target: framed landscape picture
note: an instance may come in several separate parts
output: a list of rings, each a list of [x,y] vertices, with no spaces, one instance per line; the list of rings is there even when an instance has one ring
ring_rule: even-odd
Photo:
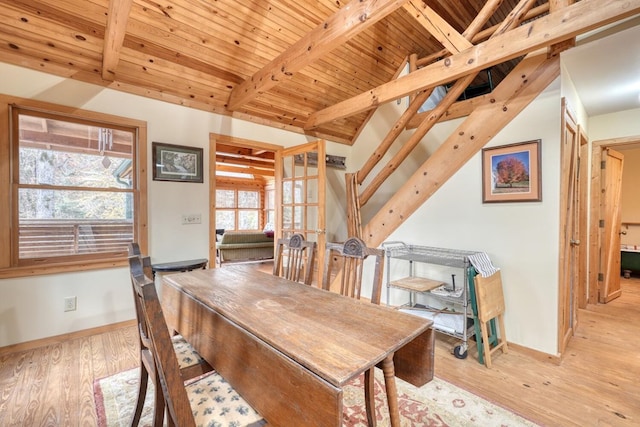
[[[153,172],[153,180],[203,183],[203,149],[201,148],[168,144],[157,142],[152,142]]]
[[[482,149],[482,177],[483,203],[504,202],[526,202],[542,200],[541,177],[541,159],[540,140],[524,142]]]

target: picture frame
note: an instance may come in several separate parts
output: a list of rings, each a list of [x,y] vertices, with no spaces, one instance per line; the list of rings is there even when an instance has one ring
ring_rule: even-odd
[[[542,200],[541,171],[541,140],[532,140],[512,144],[482,149],[482,183],[483,203],[510,202],[534,202]]]
[[[169,181],[186,182],[203,183],[203,148],[169,144],[158,142],[152,142],[153,180],[160,181]]]

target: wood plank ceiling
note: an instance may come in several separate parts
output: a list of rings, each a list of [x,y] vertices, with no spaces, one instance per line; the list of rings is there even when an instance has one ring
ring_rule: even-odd
[[[274,0],[255,0],[247,2],[227,0],[0,0],[0,60],[6,62],[135,94],[307,134],[351,145],[370,115],[365,111],[305,130],[308,119],[314,113],[391,81],[412,53],[422,58],[442,50],[443,46],[402,6],[406,1],[377,2],[394,11],[385,15],[374,2],[323,0],[310,1]],[[481,0],[458,1],[442,0],[427,0],[424,2],[459,32],[464,31],[484,4]],[[287,78],[272,85],[268,81],[254,82],[250,79],[297,44],[302,47],[298,56],[285,58],[289,67],[297,60],[303,65],[296,73],[285,73]],[[336,40],[313,50],[319,38],[313,38],[313,30],[326,28],[335,25]],[[494,84],[499,83],[517,63],[517,59],[491,67]],[[487,26],[499,23],[515,6],[516,0],[505,0]],[[345,40],[338,37],[348,26],[368,21],[376,22]],[[261,87],[255,97],[233,90],[238,87],[251,89],[251,85]],[[347,9],[367,2],[367,9],[352,16]],[[334,18],[339,11],[353,20],[340,21]],[[232,110],[228,107],[230,100],[241,100]],[[315,58],[306,65],[305,55]]]

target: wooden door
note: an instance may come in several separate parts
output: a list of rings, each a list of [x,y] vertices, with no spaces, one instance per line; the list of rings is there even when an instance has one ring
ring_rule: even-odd
[[[561,176],[561,199],[560,204],[561,212],[560,235],[559,292],[558,343],[559,353],[562,354],[575,330],[577,323],[577,296],[579,277],[579,247],[580,243],[579,204],[579,144],[578,131],[576,123],[566,106],[563,98],[563,114],[562,118],[563,128],[561,152],[562,171]]]
[[[577,298],[577,304],[579,308],[586,308],[589,296],[589,276],[588,259],[589,243],[588,239],[589,233],[589,209],[588,182],[590,178],[589,165],[586,159],[589,159],[589,148],[588,139],[583,127],[578,124],[579,152],[579,164],[578,175],[579,189],[578,193],[579,201],[579,210],[578,214],[579,222],[579,233],[582,243],[578,246],[579,254],[579,266]]]
[[[281,150],[276,156],[276,211],[277,225],[276,229],[278,237],[288,237],[294,233],[300,233],[304,235],[306,240],[315,241],[317,245],[317,251],[315,272],[316,283],[322,284],[322,268],[317,268],[324,265],[324,252],[326,236],[325,201],[326,174],[325,151],[325,141],[319,140],[314,142]]]
[[[609,148],[605,148],[602,153],[602,164],[604,169],[601,180],[602,197],[601,212],[601,251],[599,286],[599,302],[606,303],[621,295],[620,278],[620,238],[621,216],[621,197],[622,175],[624,159],[622,154]]]

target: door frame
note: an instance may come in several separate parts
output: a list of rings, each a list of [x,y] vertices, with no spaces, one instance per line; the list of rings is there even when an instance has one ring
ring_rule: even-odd
[[[600,208],[602,201],[601,196],[602,176],[601,162],[602,164],[602,152],[608,148],[613,148],[640,144],[640,135],[635,135],[621,138],[602,139],[591,143],[591,187],[589,197],[589,214],[590,218],[589,225],[589,281],[587,302],[590,304],[598,304],[598,280],[600,272],[600,254],[602,250],[602,243],[600,237]]]
[[[600,237],[600,218],[602,174],[601,164],[602,160],[602,153],[605,149],[633,145],[637,146],[640,142],[640,135],[626,137],[609,139],[594,141],[591,144],[591,179],[589,213],[590,217],[589,226],[589,272],[588,295],[587,302],[590,304],[598,304],[598,280],[600,271],[600,255],[602,248],[602,243]]]
[[[280,190],[281,182],[282,156],[283,152],[303,152],[311,146],[318,147],[320,159],[325,158],[325,141],[323,140],[286,147],[270,143],[218,134],[210,133],[209,138],[209,252],[209,268],[218,268],[217,259],[216,236],[216,208],[215,204],[216,184],[216,146],[218,142],[242,148],[248,148],[260,151],[271,151],[275,153],[274,171],[276,198],[275,204],[276,218],[281,217],[281,201],[282,195]],[[319,244],[317,261],[319,266],[324,258],[324,242],[326,230],[316,230],[321,236],[317,239]],[[326,195],[323,182],[322,190],[318,195],[318,202],[322,217],[325,217]],[[281,221],[277,218],[275,236],[282,236],[282,231],[278,228]],[[325,164],[322,160],[323,177]],[[278,238],[274,238],[275,243]]]
[[[209,135],[209,229],[209,268],[214,268],[218,267],[217,262],[216,237],[216,208],[215,204],[216,184],[216,146],[218,141],[227,145],[231,145],[239,147],[270,151],[277,153],[285,147],[278,145],[264,142],[211,133]]]

